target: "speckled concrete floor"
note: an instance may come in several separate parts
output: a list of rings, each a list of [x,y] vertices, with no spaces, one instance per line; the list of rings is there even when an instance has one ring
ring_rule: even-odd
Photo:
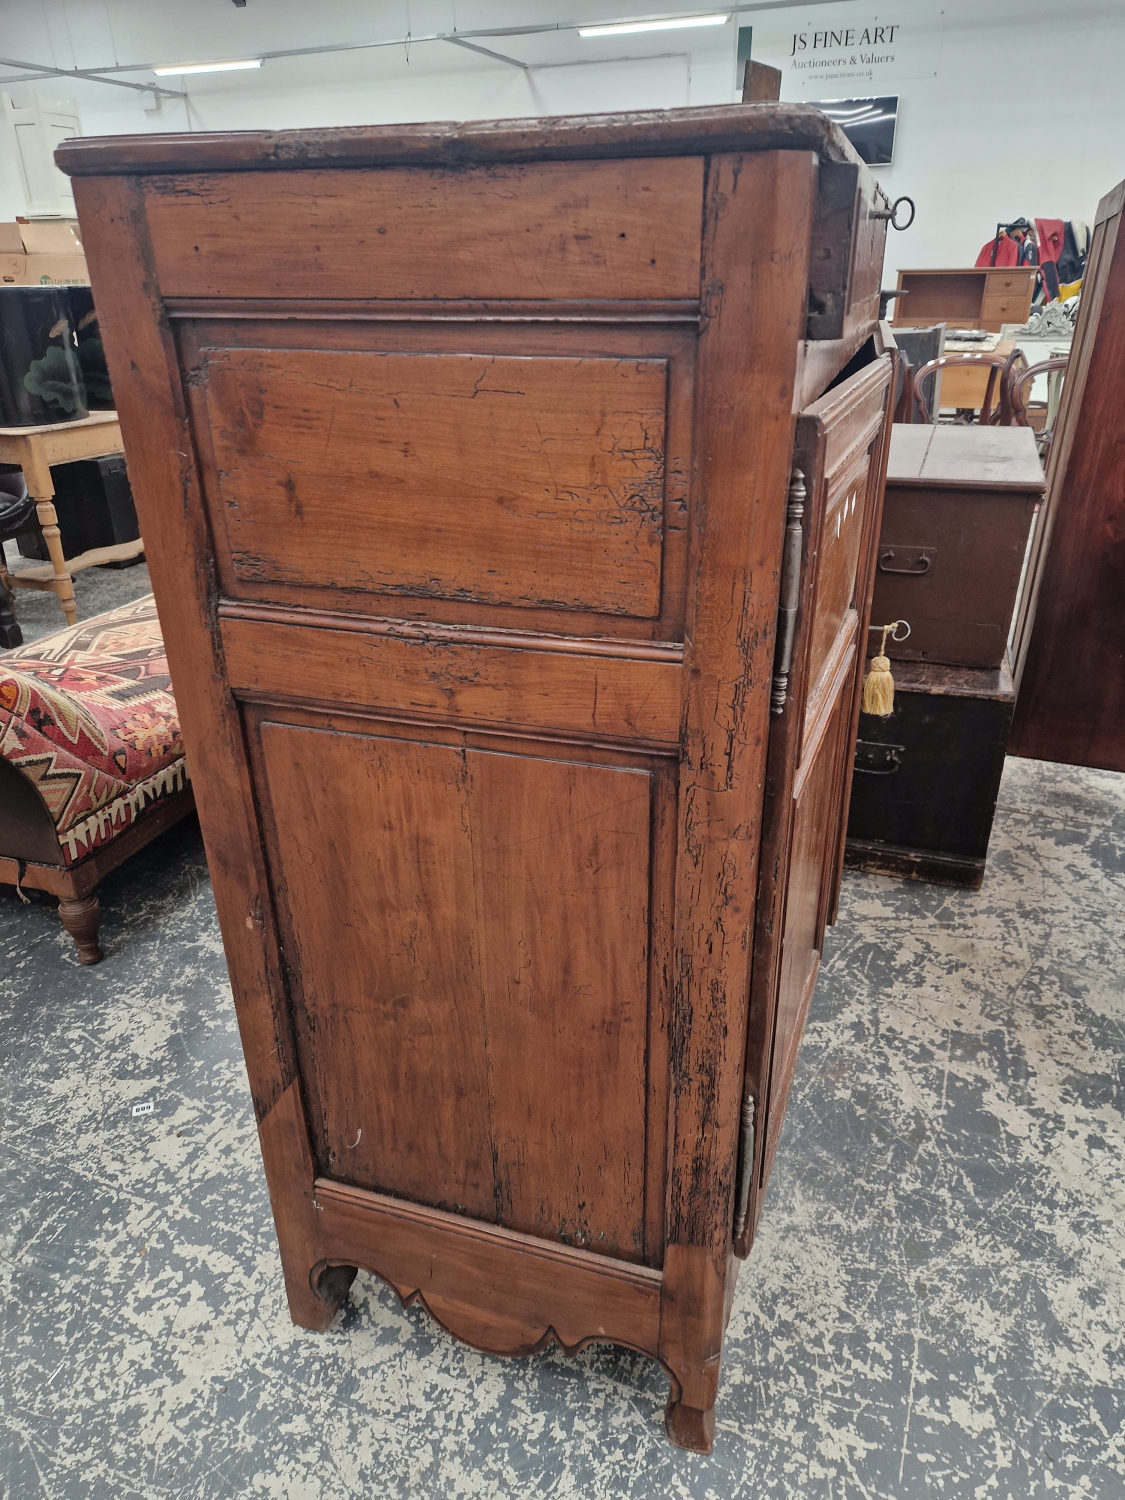
[[[105,883],[105,963],[81,970],[47,900],[22,908],[0,888],[0,1042],[3,1131],[0,1165],[0,1491],[6,1497],[281,1497],[696,1497],[700,1500],[883,1500],[887,1497],[1010,1500],[1125,1497],[1125,1179],[1121,1104],[1125,1033],[1125,777],[1010,761],[984,890],[976,895],[849,874],[839,928],[831,935],[760,1237],[741,1279],[727,1340],[714,1455],[704,1459],[669,1448],[661,1425],[666,1383],[654,1364],[611,1348],[507,1363],[465,1349],[367,1275],[327,1336],[289,1324],[205,864],[196,831],[181,826]],[[152,1100],[155,1113],[133,1119],[132,1104]]]

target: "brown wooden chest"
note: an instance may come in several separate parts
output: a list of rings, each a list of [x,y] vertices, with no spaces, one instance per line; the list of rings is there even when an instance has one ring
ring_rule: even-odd
[[[886,202],[836,129],[809,107],[754,105],[631,116],[240,135],[78,140],[58,153],[76,197],[200,808],[294,1320],[325,1328],[362,1266],[477,1347],[508,1354],[612,1340],[658,1357],[671,1377],[668,1430],[681,1445],[709,1448],[725,1317],[761,1202],[838,876],[883,471],[889,372],[876,324]]]
[[[1011,673],[1007,663],[997,670],[975,670],[923,663],[898,663],[893,716],[884,719],[861,713],[847,829],[846,864],[868,872],[977,889],[982,884],[1015,701]]]
[[[887,653],[894,659],[998,670],[1004,661],[1032,519],[1046,484],[1030,428],[893,424],[874,592],[873,617],[877,622],[905,619],[912,626],[909,637],[898,643],[888,640]],[[879,647],[879,638],[871,638],[869,654]]]

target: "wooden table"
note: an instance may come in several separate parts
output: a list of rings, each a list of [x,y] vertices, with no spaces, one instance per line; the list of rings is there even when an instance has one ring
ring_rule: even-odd
[[[101,457],[123,451],[117,412],[96,412],[79,421],[28,427],[0,428],[0,462],[18,464],[23,470],[29,493],[36,499],[38,517],[51,562],[9,574],[0,557],[0,584],[55,592],[68,624],[75,624],[77,616],[72,575],[85,568],[138,557],[145,547],[142,539],[89,550],[70,560],[64,556],[53,498],[52,465]]]

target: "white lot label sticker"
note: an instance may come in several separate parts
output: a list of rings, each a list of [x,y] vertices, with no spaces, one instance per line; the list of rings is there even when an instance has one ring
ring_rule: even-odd
[[[135,1117],[150,1114],[154,1112],[155,1106],[153,1100],[136,1104],[132,1107],[132,1115]]]

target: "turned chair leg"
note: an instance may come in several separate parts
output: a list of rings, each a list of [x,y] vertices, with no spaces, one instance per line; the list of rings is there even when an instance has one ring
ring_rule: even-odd
[[[97,941],[100,909],[98,899],[94,894],[80,898],[61,898],[59,904],[59,915],[63,926],[73,939],[77,947],[79,960],[84,966],[99,962],[104,955]]]

